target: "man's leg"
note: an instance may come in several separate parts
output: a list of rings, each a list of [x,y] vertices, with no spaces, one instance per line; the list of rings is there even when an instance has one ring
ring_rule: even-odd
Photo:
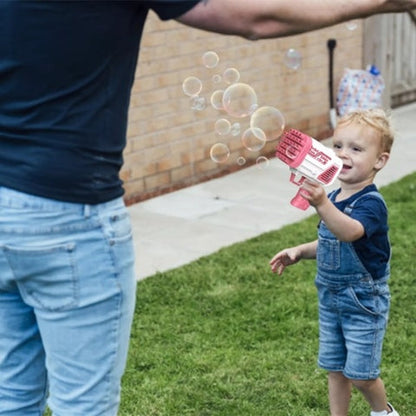
[[[47,386],[47,379],[45,365],[45,357],[35,316],[31,307],[25,304],[17,290],[0,291],[0,415],[9,416],[41,416],[45,407]]]
[[[74,292],[73,302],[69,296],[67,304],[54,304],[53,293],[61,291],[59,285],[49,288],[50,292],[41,299],[35,310],[46,353],[50,393],[49,406],[55,416],[116,416],[119,407],[121,378],[125,368],[132,320],[134,309],[136,280],[134,274],[134,253],[129,219],[124,207],[106,209],[108,204],[104,204],[104,208],[85,213],[82,224],[86,227],[71,234],[65,250],[53,254],[53,259],[48,259],[49,265],[53,260],[67,280],[64,284]]]
[[[3,264],[10,268],[9,277],[21,299],[26,314],[13,312],[1,298],[1,331],[9,337],[16,336],[37,358],[36,362],[44,364],[46,355],[46,365],[49,384],[49,406],[55,416],[116,416],[119,404],[121,377],[125,368],[135,297],[134,254],[130,221],[121,199],[93,206],[60,202],[18,193],[12,190],[5,202],[13,200],[12,209],[19,205],[22,209],[18,218],[12,223],[9,214],[0,224],[6,230],[11,230],[9,235],[1,234],[2,240],[11,241],[3,246]],[[36,384],[41,384],[43,394],[46,387],[46,371],[37,363]],[[9,320],[12,315],[20,319],[20,324],[28,333],[18,335],[15,331],[16,323]],[[0,360],[12,364],[8,357],[14,351],[11,347]],[[40,410],[32,416],[41,415]],[[27,416],[32,413],[18,413]]]

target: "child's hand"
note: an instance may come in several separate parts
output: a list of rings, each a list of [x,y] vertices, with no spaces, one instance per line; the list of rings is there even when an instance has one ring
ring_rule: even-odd
[[[283,250],[278,253],[271,259],[269,263],[271,267],[272,272],[277,273],[281,275],[286,267],[292,265],[296,263],[301,259],[301,255],[300,251],[296,247],[290,248]]]
[[[327,201],[327,195],[324,189],[318,182],[306,180],[301,188],[303,192],[301,196],[308,200],[311,205],[315,208]]]

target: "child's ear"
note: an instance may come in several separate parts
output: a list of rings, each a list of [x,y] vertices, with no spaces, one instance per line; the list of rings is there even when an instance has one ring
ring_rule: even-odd
[[[374,167],[377,171],[382,169],[384,167],[388,160],[390,156],[390,154],[386,152],[384,152],[379,155],[379,156]]]

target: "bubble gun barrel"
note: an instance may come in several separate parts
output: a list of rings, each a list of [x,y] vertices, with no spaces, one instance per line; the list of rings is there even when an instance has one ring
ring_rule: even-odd
[[[323,185],[331,185],[336,179],[342,168],[342,162],[340,158],[336,156],[333,150],[325,146],[311,137],[295,129],[291,129],[284,133],[277,146],[276,151],[276,156],[290,167],[291,176],[289,181],[300,187],[305,179],[316,181]],[[309,207],[309,203],[301,194],[300,188],[295,196],[291,201],[291,204],[300,209],[305,210]]]

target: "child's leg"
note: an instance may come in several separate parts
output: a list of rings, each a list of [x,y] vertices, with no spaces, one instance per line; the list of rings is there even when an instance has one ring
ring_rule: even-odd
[[[351,389],[352,385],[351,381],[347,378],[340,372],[328,372],[328,382],[329,398],[330,410],[331,416],[347,416],[348,412],[349,404],[351,396]]]
[[[380,412],[385,410],[389,413],[390,409],[387,403],[387,399],[383,381],[379,378],[372,380],[352,380],[353,385],[362,393],[373,411]]]

